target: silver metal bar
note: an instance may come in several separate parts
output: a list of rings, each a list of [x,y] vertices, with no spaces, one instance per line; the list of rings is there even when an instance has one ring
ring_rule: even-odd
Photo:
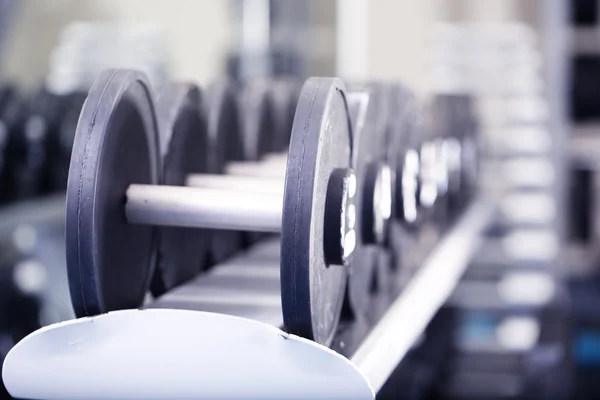
[[[376,392],[379,391],[391,373],[417,340],[437,311],[451,295],[473,255],[480,245],[484,230],[491,220],[494,206],[490,199],[482,198],[475,202],[459,223],[442,239],[422,265],[420,270],[414,277],[350,359],[367,378]]]
[[[281,162],[273,161],[271,162],[232,162],[227,164],[226,169],[226,174],[245,176],[276,177],[283,178],[286,172],[286,165]]]
[[[247,192],[260,193],[269,193],[282,195],[284,182],[282,177],[266,177],[244,176],[224,174],[189,174],[186,181],[187,186],[197,187],[211,189],[218,189]]]
[[[280,232],[282,215],[283,194],[253,193],[241,193],[237,191],[172,186],[144,185],[130,185],[127,191],[127,200],[125,208],[126,216],[130,223],[166,226],[274,232]]]

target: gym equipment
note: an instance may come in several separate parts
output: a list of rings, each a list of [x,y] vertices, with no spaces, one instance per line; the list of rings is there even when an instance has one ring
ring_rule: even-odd
[[[159,94],[156,109],[156,116],[158,123],[160,158],[160,182],[166,185],[183,186],[189,173],[208,173],[208,154],[210,150],[205,118],[201,111],[201,94],[199,89],[192,85],[174,83],[165,85]],[[207,233],[201,230],[178,227],[169,228],[165,227],[160,230],[159,248],[157,254],[157,267],[151,287],[153,294],[157,296],[192,278],[205,268],[203,264],[207,259],[208,246]]]
[[[390,166],[385,162],[386,140],[383,124],[386,119],[385,111],[382,104],[385,100],[376,86],[369,84],[351,84],[348,99],[354,132],[352,147],[352,167],[356,173],[358,190],[356,199],[357,211],[356,229],[358,234],[356,248],[350,263],[350,274],[348,288],[348,305],[345,309],[349,318],[364,318],[371,303],[373,291],[377,289],[377,270],[381,252],[386,244],[392,212],[393,196],[393,172]]]
[[[239,91],[233,83],[227,80],[221,80],[210,85],[206,91],[204,107],[208,122],[208,133],[212,149],[209,153],[209,172],[218,176],[204,174],[188,176],[187,185],[221,189],[237,189],[246,190],[249,186],[255,190],[280,191],[285,174],[285,158],[297,102],[301,86],[294,80],[276,80],[268,88],[265,82],[251,84],[242,91],[240,101],[236,97]],[[212,230],[211,235],[210,265],[221,263],[249,243],[253,243],[264,236],[254,233],[247,233],[243,235],[238,232]],[[267,157],[273,153],[281,153],[277,168],[262,169],[262,163],[250,163],[244,160],[255,160],[259,157]],[[281,178],[281,182],[274,182],[274,186],[266,184],[266,180],[261,178],[258,185],[250,179],[236,179],[236,175],[263,176],[268,175],[275,171],[275,175]],[[222,175],[226,170],[233,174]],[[254,150],[244,150],[248,146]],[[249,151],[255,155],[247,155]]]
[[[356,209],[357,213],[356,223],[357,239],[353,257],[349,260],[350,272],[347,311],[347,318],[353,318],[357,315],[364,316],[370,301],[373,283],[375,266],[378,260],[378,255],[374,245],[383,245],[391,213],[392,181],[390,168],[383,162],[384,142],[384,130],[377,126],[386,120],[380,113],[382,99],[378,99],[374,90],[366,91],[369,87],[355,85],[347,95],[347,99],[354,132],[352,165],[357,177]],[[190,186],[218,189],[233,189],[243,192],[278,193],[283,183],[286,157],[276,153],[277,147],[270,148],[262,143],[277,141],[284,143],[290,140],[285,128],[291,127],[290,115],[297,98],[294,82],[279,81],[272,93],[278,92],[278,100],[280,104],[276,112],[269,113],[268,91],[261,84],[252,90],[259,93],[252,97],[253,101],[246,100],[249,104],[253,104],[253,112],[248,112],[246,134],[254,138],[250,140],[257,148],[250,152],[256,154],[251,159],[259,158],[259,153],[264,159],[255,163],[239,162],[229,168],[230,173],[226,175],[188,174],[187,182]],[[268,119],[281,120],[282,129],[271,129]],[[261,136],[265,130],[271,133],[271,140]]]
[[[56,126],[56,131],[58,136],[56,157],[52,159],[54,173],[52,186],[54,191],[66,189],[71,152],[77,124],[81,110],[87,94],[83,92],[74,92],[63,98],[63,107],[60,118]]]
[[[72,300],[77,316],[100,314],[107,311],[141,306],[149,285],[156,259],[158,226],[231,229],[281,232],[281,280],[284,321],[287,331],[324,343],[331,341],[339,318],[348,271],[345,265],[356,247],[355,214],[356,177],[351,168],[351,131],[343,85],[340,80],[312,78],[305,83],[297,107],[291,139],[284,193],[275,195],[249,193],[242,197],[236,192],[185,187],[157,186],[161,180],[157,125],[153,98],[144,74],[123,70],[110,70],[103,73],[93,86],[83,107],[75,138],[67,190],[67,260]]]
[[[421,165],[419,150],[422,132],[421,119],[418,115],[418,111],[415,99],[411,91],[405,86],[397,82],[385,83],[380,82],[376,84],[385,99],[383,103],[385,115],[385,150],[384,157],[386,164],[390,166],[393,172],[392,177],[392,186],[393,190],[392,201],[392,216],[386,236],[386,248],[390,250],[389,255],[385,253],[380,254],[381,259],[378,269],[378,278],[380,290],[387,291],[394,297],[414,272],[415,265],[410,258],[408,249],[417,247],[416,237],[424,216],[420,205]],[[393,273],[396,277],[391,279]]]
[[[204,92],[202,109],[206,119],[207,127],[207,132],[210,142],[211,151],[207,152],[207,159],[209,171],[214,174],[224,174],[227,162],[243,161],[243,144],[241,133],[236,89],[234,83],[228,80],[219,80],[210,84]],[[221,263],[229,258],[243,247],[243,236],[240,232],[220,230],[212,230],[209,237],[210,247],[207,264],[214,265]]]
[[[600,110],[598,107],[597,92],[597,81],[600,74],[600,57],[595,54],[578,54],[572,58],[571,64],[570,85],[570,101],[571,119],[575,122],[579,122],[594,121],[600,118]]]
[[[14,166],[18,160],[17,154],[14,150],[15,135],[18,133],[22,117],[23,97],[15,87],[11,85],[6,85],[0,92],[0,124],[2,127],[0,130],[3,135],[2,142],[3,158],[2,167],[0,171],[0,186],[2,189],[0,196],[0,202],[4,203],[12,201],[15,198],[13,194],[15,185],[14,178]]]
[[[570,0],[571,24],[575,26],[586,27],[595,27],[598,23],[598,2],[594,0]]]

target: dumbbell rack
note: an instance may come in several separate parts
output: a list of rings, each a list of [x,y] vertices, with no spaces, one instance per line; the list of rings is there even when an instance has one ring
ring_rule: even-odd
[[[381,388],[393,370],[417,341],[429,322],[453,291],[473,254],[477,251],[482,237],[494,214],[495,208],[494,198],[481,197],[474,201],[461,218],[456,222],[430,251],[418,271],[395,299],[385,300],[388,305],[377,323],[370,329],[366,337],[355,336],[355,343],[351,342],[352,335],[347,334],[353,330],[360,331],[361,327],[349,325],[340,334],[344,339],[344,347],[335,349],[348,358],[367,380],[376,393]],[[32,215],[30,219],[34,225],[39,221],[47,221],[49,214],[56,216],[57,224],[62,223],[62,215],[54,215],[61,200],[54,198],[48,200],[38,200],[20,207],[20,212],[11,211],[12,217],[3,220],[9,225],[17,222],[21,213],[43,215],[38,218]],[[209,351],[211,344],[210,341],[196,344],[199,349]],[[235,376],[230,376],[227,381],[235,383]],[[265,375],[264,380],[271,381],[273,377]],[[34,375],[24,379],[37,379]],[[110,340],[103,345],[110,347]],[[189,308],[194,309],[192,300]],[[135,353],[126,356],[135,357]],[[44,201],[48,207],[43,207]],[[170,384],[165,380],[165,386]],[[157,364],[162,360],[156,359]],[[340,343],[340,339],[333,342]]]
[[[381,388],[391,373],[421,335],[437,311],[446,301],[453,291],[474,254],[478,250],[484,232],[492,218],[494,211],[493,201],[488,198],[479,198],[470,208],[456,225],[440,240],[421,266],[418,273],[413,277],[397,299],[391,304],[384,315],[363,341],[350,359],[367,378],[376,391]]]

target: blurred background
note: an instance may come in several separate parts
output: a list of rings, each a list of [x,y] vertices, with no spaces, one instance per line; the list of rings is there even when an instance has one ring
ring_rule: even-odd
[[[600,144],[600,43],[599,6],[596,0],[161,0],[0,0],[0,360],[20,338],[43,325],[73,318],[64,262],[64,191],[74,130],[86,92],[99,72],[111,66],[144,69],[156,89],[171,79],[192,81],[204,86],[226,75],[242,83],[258,78],[336,76],[355,81],[383,80],[400,81],[413,90],[420,102],[428,103],[442,94],[466,94],[474,98],[482,153],[478,182],[480,189],[498,195],[498,213],[486,234],[486,239],[451,298],[438,313],[423,338],[399,366],[378,397],[384,398],[498,399],[597,398],[600,393],[600,261],[598,199]]]

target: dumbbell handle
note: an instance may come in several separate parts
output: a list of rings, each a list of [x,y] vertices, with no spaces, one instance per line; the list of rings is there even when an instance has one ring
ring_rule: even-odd
[[[197,187],[211,189],[232,190],[245,192],[248,191],[256,193],[261,193],[282,194],[284,182],[284,176],[278,177],[265,177],[243,176],[223,174],[191,174],[187,176],[186,185],[193,187]]]
[[[281,177],[282,179],[285,175],[287,161],[279,159],[267,159],[255,162],[242,161],[238,162],[231,162],[226,165],[226,174],[245,176],[259,176],[275,178]]]
[[[127,220],[131,223],[137,224],[179,227],[273,232],[277,233],[281,231],[283,195],[282,189],[277,193],[241,193],[237,191],[205,188],[132,184],[127,191],[127,199],[125,210]]]

